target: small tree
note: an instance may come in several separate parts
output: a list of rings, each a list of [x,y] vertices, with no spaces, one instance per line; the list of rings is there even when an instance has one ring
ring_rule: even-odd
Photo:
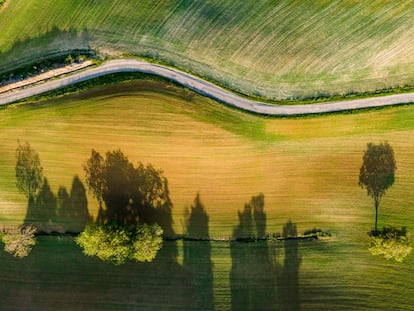
[[[2,240],[5,245],[4,250],[9,253],[16,257],[22,258],[28,256],[29,252],[31,251],[31,247],[36,244],[35,234],[36,230],[35,226],[29,225],[27,226],[22,226],[15,230],[9,232],[3,233]]]
[[[364,153],[363,158],[363,163],[360,169],[359,180],[359,185],[367,190],[367,194],[373,198],[376,215],[375,216],[375,232],[377,232],[378,216],[378,210],[380,202],[387,189],[393,185],[395,178],[394,176],[396,168],[396,162],[394,158],[394,152],[391,146],[386,142],[378,144],[368,143],[367,145],[367,149]]]
[[[19,191],[25,194],[29,201],[33,200],[35,194],[42,184],[42,177],[43,169],[41,165],[39,155],[35,150],[31,148],[30,144],[27,142],[23,144],[19,143],[19,144],[16,150],[16,165],[15,169],[16,177],[16,185]]]

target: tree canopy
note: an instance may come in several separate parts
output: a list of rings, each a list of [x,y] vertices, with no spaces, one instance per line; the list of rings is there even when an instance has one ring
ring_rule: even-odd
[[[393,149],[388,142],[378,144],[368,143],[366,151],[364,152],[362,165],[360,169],[359,180],[359,185],[367,190],[367,194],[373,198],[376,212],[375,231],[377,231],[378,215],[378,209],[380,202],[386,191],[388,189],[393,185],[395,178],[396,163]]]
[[[159,225],[155,224],[150,225],[146,224],[140,225],[133,230],[125,226],[114,223],[109,224],[88,224],[85,229],[76,239],[76,243],[83,249],[83,253],[88,256],[95,256],[104,261],[110,262],[116,265],[122,264],[129,259],[141,262],[150,262],[155,258],[158,251],[162,245],[162,235],[163,231]]]
[[[5,245],[4,250],[9,253],[16,257],[22,258],[27,256],[31,250],[32,246],[36,245],[35,233],[37,229],[31,225],[21,226],[15,230],[7,232],[2,235],[2,241]]]

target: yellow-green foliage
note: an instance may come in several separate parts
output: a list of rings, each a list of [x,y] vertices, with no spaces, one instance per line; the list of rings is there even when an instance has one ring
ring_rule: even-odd
[[[145,224],[137,228],[136,237],[132,247],[131,257],[137,261],[144,262],[151,262],[155,258],[158,251],[162,245],[162,236],[163,232],[161,228],[162,227]]]
[[[382,237],[372,237],[371,240],[371,244],[369,248],[370,253],[375,256],[382,255],[386,260],[393,259],[398,262],[402,262],[411,252],[412,248],[409,244],[408,238],[404,237],[396,238],[386,239]]]
[[[376,228],[371,238],[371,242],[369,250],[373,256],[379,255],[383,255],[386,260],[393,259],[398,262],[402,262],[405,257],[409,255],[412,249],[410,245],[407,232],[407,228],[403,226],[401,229],[391,226],[386,226],[381,230],[379,232]]]
[[[17,230],[12,230],[7,232],[2,235],[2,240],[5,245],[4,250],[9,253],[16,257],[22,258],[28,256],[31,249],[36,243],[35,235],[36,229],[33,225],[29,225],[27,226],[22,226],[16,229]]]
[[[414,48],[412,44],[414,29],[414,1],[348,1],[246,0],[242,1],[226,0],[133,0],[95,1],[73,0],[13,0],[8,3],[0,14],[0,51],[0,69],[38,58],[43,55],[70,49],[90,47],[109,55],[126,53],[150,57],[195,72],[243,92],[278,98],[301,96],[315,96],[327,93],[371,90],[412,82],[412,74],[414,67]]]
[[[83,253],[88,256],[95,256],[104,261],[107,261],[117,265],[123,264],[127,259],[133,259],[137,261],[152,261],[155,257],[162,244],[162,229],[157,225],[147,225],[137,226],[136,233],[123,226],[115,224],[100,225],[96,224],[89,224],[81,234],[76,239],[77,244],[83,249]]]
[[[116,226],[102,226],[94,224],[89,224],[76,240],[78,245],[80,245],[83,249],[84,254],[88,256],[96,256],[102,260],[111,262],[116,265],[119,265],[125,262],[129,254],[129,247],[130,239],[129,235],[124,228]]]

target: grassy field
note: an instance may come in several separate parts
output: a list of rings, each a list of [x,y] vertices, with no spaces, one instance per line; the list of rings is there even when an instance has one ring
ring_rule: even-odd
[[[95,88],[83,93],[45,101],[7,106],[0,110],[0,172],[0,225],[8,227],[20,223],[25,217],[27,205],[25,197],[15,187],[14,169],[17,140],[28,141],[38,151],[52,191],[56,193],[59,186],[70,187],[73,177],[78,174],[84,182],[84,174],[81,166],[93,148],[101,152],[119,148],[133,161],[149,162],[163,170],[168,180],[173,204],[174,230],[182,234],[186,207],[190,207],[198,191],[209,216],[209,234],[215,238],[230,237],[238,222],[238,214],[253,195],[264,192],[268,233],[280,232],[289,218],[296,224],[299,232],[315,227],[331,231],[333,236],[326,241],[300,242],[293,254],[283,242],[231,245],[226,242],[212,242],[211,255],[214,299],[216,310],[230,310],[231,295],[251,297],[247,304],[253,304],[262,284],[274,284],[267,287],[276,297],[271,301],[278,309],[289,308],[289,294],[295,294],[303,310],[339,309],[370,310],[386,309],[409,310],[412,305],[414,262],[412,254],[401,265],[369,255],[367,233],[374,224],[373,202],[358,185],[358,173],[366,143],[386,140],[394,147],[397,164],[396,182],[385,196],[380,206],[379,225],[407,226],[410,232],[414,229],[413,193],[414,157],[411,138],[414,131],[414,107],[408,106],[348,114],[286,119],[265,118],[243,113],[162,81],[137,80],[132,82]],[[169,245],[150,268],[132,264],[118,268],[83,257],[71,238],[42,237],[39,244],[27,259],[16,261],[1,252],[1,281],[5,305],[29,304],[35,309],[54,309],[64,301],[69,309],[107,310],[160,309],[158,294],[168,297],[169,305],[162,305],[163,309],[203,309],[198,287],[208,275],[198,274],[185,264],[183,242],[179,242],[177,258],[169,253]],[[87,207],[96,216],[98,203],[89,195]],[[302,258],[293,268],[285,258]],[[240,271],[249,271],[254,277],[246,281]],[[270,260],[265,266],[258,254]],[[202,257],[199,264],[207,264]]]
[[[275,2],[270,0],[250,1],[213,0],[179,1],[123,1],[101,2],[74,0],[43,1],[25,0],[9,0],[0,14],[0,71],[4,71],[44,55],[75,48],[92,48],[109,55],[130,54],[147,57],[190,71],[241,92],[277,99],[328,95],[370,91],[413,83],[412,74],[414,70],[413,35],[413,1],[392,2],[379,0],[366,2],[344,1],[305,1],[287,0]]]
[[[301,264],[291,268],[285,261],[287,248],[281,242],[269,244],[261,243],[237,245],[237,251],[232,253],[229,243],[213,242],[211,255],[213,283],[214,310],[229,311],[233,303],[236,310],[333,310],[411,310],[414,300],[411,294],[414,288],[411,276],[414,272],[412,261],[399,264],[372,257],[364,250],[359,250],[358,245],[339,242],[302,242],[297,246]],[[191,266],[182,263],[182,256],[171,258],[162,254],[152,263],[130,263],[117,267],[83,255],[71,237],[40,237],[37,245],[30,256],[22,260],[15,259],[4,252],[0,252],[0,288],[2,293],[1,308],[7,310],[75,310],[211,310],[203,305],[203,295],[212,288],[201,288],[196,284],[212,276],[202,273],[202,268],[207,262],[195,259],[198,269],[193,270]],[[236,255],[243,256],[245,262],[237,265],[249,278],[231,275],[232,263],[237,263]],[[258,254],[268,251],[274,254],[271,260],[273,271],[258,260]],[[172,242],[165,242],[163,251],[173,248]],[[200,242],[192,242],[191,248],[197,248]],[[273,295],[263,297],[263,293],[269,293]],[[290,297],[298,299],[294,304]],[[260,296],[261,302],[254,304]]]
[[[410,138],[414,129],[414,109],[410,106],[368,112],[290,119],[269,119],[247,114],[231,109],[185,90],[157,81],[138,81],[115,86],[105,86],[80,94],[33,104],[10,105],[0,111],[0,134],[2,139],[0,165],[3,176],[0,180],[1,222],[16,223],[24,218],[26,206],[25,197],[16,190],[14,177],[15,151],[18,140],[27,140],[39,152],[45,174],[54,192],[61,186],[69,187],[74,176],[78,175],[84,180],[82,165],[93,148],[102,153],[119,148],[134,162],[152,163],[155,167],[163,169],[169,183],[174,208],[175,230],[180,234],[184,208],[192,204],[198,191],[210,217],[210,234],[215,237],[229,237],[237,219],[237,213],[253,195],[264,192],[269,232],[279,232],[281,225],[291,218],[302,231],[313,226],[318,226],[352,236],[356,227],[360,228],[363,236],[373,223],[373,202],[357,184],[362,155],[367,142],[389,141],[395,151],[398,169],[395,184],[386,195],[380,208],[380,225],[384,223],[413,227],[409,217],[414,195],[410,190],[413,183],[413,156]],[[97,202],[89,196],[89,210],[96,215]]]

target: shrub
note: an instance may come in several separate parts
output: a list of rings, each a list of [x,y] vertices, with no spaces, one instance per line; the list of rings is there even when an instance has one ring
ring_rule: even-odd
[[[163,232],[160,226],[156,224],[152,225],[147,224],[136,226],[135,231],[125,226],[116,224],[107,224],[103,225],[93,224],[89,224],[81,234],[76,239],[76,243],[83,249],[83,253],[88,256],[95,256],[104,261],[110,262],[116,265],[122,265],[127,259],[131,259],[142,262],[146,261],[149,262],[155,258],[158,251],[162,245],[162,236]]]
[[[382,255],[386,260],[393,259],[398,262],[402,262],[406,256],[408,256],[412,251],[407,234],[407,230],[404,226],[400,229],[393,227],[389,226],[382,229],[384,230],[376,231],[371,233],[371,240],[369,250],[371,254],[375,256]]]
[[[5,251],[16,257],[22,258],[27,256],[31,250],[32,246],[36,244],[35,234],[37,229],[31,225],[21,226],[16,230],[13,230],[9,232],[5,232],[2,236],[2,240],[5,245],[4,248]]]

